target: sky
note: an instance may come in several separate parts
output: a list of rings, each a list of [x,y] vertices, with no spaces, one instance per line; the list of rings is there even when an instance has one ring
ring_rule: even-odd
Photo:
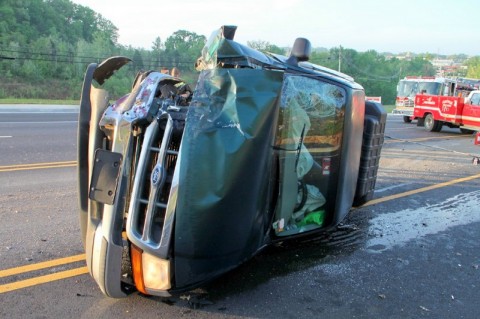
[[[400,53],[405,52],[448,55],[455,54],[480,55],[480,0],[474,0],[389,0],[242,0],[237,2],[216,0],[135,0],[131,1],[107,0],[71,0],[72,2],[89,7],[113,23],[118,29],[120,44],[137,48],[151,49],[152,44],[158,36],[163,42],[177,30],[186,30],[207,37],[222,25],[236,25],[237,29],[235,37],[235,41],[245,44],[249,41],[265,41],[280,47],[291,47],[296,37],[304,37],[310,40],[312,47],[320,47],[331,48],[340,46],[362,52],[369,50],[380,52]]]

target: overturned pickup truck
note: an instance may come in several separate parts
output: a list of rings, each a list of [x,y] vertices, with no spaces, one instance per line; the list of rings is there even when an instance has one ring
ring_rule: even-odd
[[[199,79],[193,91],[179,78],[153,71],[139,73],[134,81],[132,92],[111,105],[107,94],[100,86],[130,59],[114,56],[100,64],[90,64],[85,74],[79,118],[78,145],[79,214],[88,270],[103,292],[110,297],[124,297],[137,290],[145,294],[165,296],[194,288],[238,266],[270,244],[286,240],[318,236],[342,221],[353,205],[361,205],[373,197],[387,114],[379,103],[366,102],[363,88],[346,75],[309,63],[310,42],[302,37],[296,40],[289,57],[261,53],[232,40],[237,27],[225,26],[212,34],[198,60]]]

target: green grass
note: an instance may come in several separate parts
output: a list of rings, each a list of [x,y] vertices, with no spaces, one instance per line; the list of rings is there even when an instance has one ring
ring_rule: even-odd
[[[0,104],[38,104],[59,105],[79,105],[79,101],[75,100],[59,100],[37,99],[22,99],[10,98],[6,98],[4,99],[0,99]]]
[[[395,105],[383,105],[384,108],[387,113],[391,113],[392,111],[395,107]]]

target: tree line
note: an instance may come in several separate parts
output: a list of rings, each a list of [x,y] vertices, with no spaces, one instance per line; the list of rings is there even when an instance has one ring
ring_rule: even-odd
[[[0,98],[79,99],[81,85],[84,72],[88,64],[94,62],[98,63],[110,56],[121,55],[130,58],[134,61],[123,68],[107,84],[115,97],[119,97],[130,90],[135,73],[140,70],[168,70],[176,66],[186,81],[194,85],[198,75],[194,69],[194,65],[206,41],[206,37],[187,30],[179,30],[175,32],[164,41],[159,37],[154,39],[150,49],[135,48],[131,46],[125,46],[118,43],[118,28],[99,14],[87,7],[73,3],[69,0],[2,0],[0,6]],[[410,60],[391,59],[373,50],[365,52],[358,52],[352,49],[339,47],[328,49],[313,49],[310,62],[343,72],[351,76],[364,87],[368,96],[382,96],[383,104],[394,104],[397,82],[406,75],[434,76],[436,71],[426,55],[418,55]],[[258,50],[287,55],[289,48],[282,48],[265,41],[250,41],[246,44]],[[469,71],[480,73],[480,57],[475,57],[469,60]]]

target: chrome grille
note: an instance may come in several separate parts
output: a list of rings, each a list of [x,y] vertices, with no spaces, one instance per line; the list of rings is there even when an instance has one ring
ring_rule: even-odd
[[[181,134],[174,134],[174,124],[172,118],[167,113],[163,113],[158,120],[154,120],[147,128],[144,135],[139,158],[136,167],[134,182],[130,199],[128,218],[127,224],[129,236],[137,245],[155,250],[159,248],[163,231],[166,211],[171,188],[173,175],[177,159],[180,144]]]
[[[407,107],[414,107],[414,100],[410,99],[408,99],[404,101],[404,106]]]

